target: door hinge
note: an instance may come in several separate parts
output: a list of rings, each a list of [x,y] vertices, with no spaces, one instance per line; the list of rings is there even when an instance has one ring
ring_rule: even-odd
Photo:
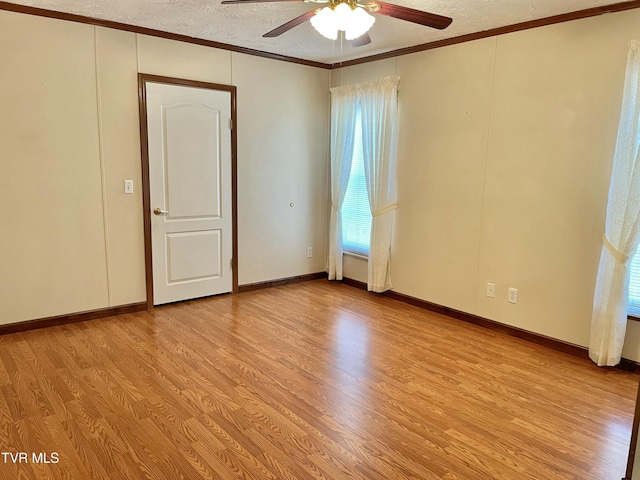
[[[230,261],[230,268],[233,268],[233,258],[231,258]]]
[[[229,129],[232,130],[233,130],[233,120],[231,117],[229,120]]]

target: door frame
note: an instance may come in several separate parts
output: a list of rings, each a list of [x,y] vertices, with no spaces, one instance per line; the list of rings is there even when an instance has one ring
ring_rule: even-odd
[[[146,295],[147,309],[151,311],[154,307],[153,288],[153,271],[151,233],[151,224],[149,166],[147,108],[147,96],[146,87],[147,83],[157,83],[230,92],[231,100],[231,168],[232,248],[232,293],[238,293],[238,255],[237,224],[237,105],[236,100],[237,92],[235,86],[227,85],[170,77],[139,73],[138,80],[139,99],[142,182],[145,264],[146,288]]]

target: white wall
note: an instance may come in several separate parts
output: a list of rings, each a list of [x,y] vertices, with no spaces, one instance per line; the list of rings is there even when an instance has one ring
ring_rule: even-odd
[[[639,36],[640,11],[632,10],[499,36],[333,71],[331,85],[348,84],[394,74],[400,75],[400,144],[398,170],[399,196],[392,250],[392,277],[395,291],[574,344],[588,346],[592,300],[605,216],[608,186],[619,113],[628,41]],[[640,361],[640,324],[631,321],[623,356]],[[345,276],[366,281],[360,260],[351,257],[345,261]],[[508,287],[518,288],[518,304],[507,302]],[[496,283],[496,298],[486,298],[486,282]]]
[[[238,146],[239,282],[243,284],[323,271],[327,222],[320,221],[326,214],[328,71],[126,32],[0,11],[0,49],[3,53],[3,66],[0,70],[0,192],[3,208],[0,214],[4,235],[0,236],[0,325],[145,301],[145,294],[137,72],[238,86]],[[135,195],[123,194],[123,179],[134,179]],[[306,246],[314,247],[314,257],[306,259]]]

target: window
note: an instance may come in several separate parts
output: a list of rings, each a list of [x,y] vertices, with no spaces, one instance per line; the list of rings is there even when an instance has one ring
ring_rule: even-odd
[[[640,255],[635,254],[630,264],[630,272],[629,295],[628,314],[633,316],[640,317]]]
[[[343,250],[349,252],[368,256],[371,230],[371,216],[365,178],[362,138],[361,114],[358,110],[354,135],[354,148],[350,176],[341,212],[342,218]]]

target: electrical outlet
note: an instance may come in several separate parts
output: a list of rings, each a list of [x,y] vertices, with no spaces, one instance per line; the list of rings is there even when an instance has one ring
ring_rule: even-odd
[[[124,180],[124,193],[127,194],[133,194],[134,192],[134,187],[133,180]]]
[[[307,247],[307,252],[306,254],[307,258],[312,258],[312,247],[308,246],[310,247]]]
[[[508,299],[509,303],[517,304],[518,293],[518,290],[515,288],[509,288]]]
[[[487,283],[487,291],[486,293],[487,297],[495,298],[495,284],[491,283]]]

